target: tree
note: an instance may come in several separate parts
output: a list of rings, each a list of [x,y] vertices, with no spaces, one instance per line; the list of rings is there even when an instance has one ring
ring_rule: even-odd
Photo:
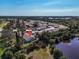
[[[54,52],[54,58],[56,59],[60,59],[61,56],[63,56],[63,54],[59,49],[55,48],[53,54]]]
[[[38,27],[38,22],[35,22],[33,25],[35,28]]]
[[[11,59],[13,56],[13,52],[9,50],[7,52],[6,50],[2,56],[2,59]]]
[[[24,53],[17,53],[16,55],[16,59],[26,59],[26,57]]]
[[[39,36],[39,40],[43,42],[46,46],[49,44],[50,38],[49,32],[44,32],[40,35]]]
[[[63,42],[66,43],[70,43],[70,35],[63,35]]]
[[[55,46],[55,41],[54,40],[56,39],[50,39],[50,54],[54,54],[53,53]]]

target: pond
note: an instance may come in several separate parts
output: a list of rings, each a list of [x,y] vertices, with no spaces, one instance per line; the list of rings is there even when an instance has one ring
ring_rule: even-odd
[[[61,49],[59,50],[62,51],[64,56],[68,59],[79,59],[79,38],[75,37],[77,38],[73,38],[75,39],[71,40],[71,43],[62,43],[62,42],[57,45],[56,44],[56,48],[57,48]]]

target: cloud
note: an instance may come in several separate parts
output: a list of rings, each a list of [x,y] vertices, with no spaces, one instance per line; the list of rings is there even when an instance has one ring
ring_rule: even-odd
[[[51,1],[43,4],[43,6],[48,6],[52,5],[61,4],[62,2],[62,0],[61,1],[59,0],[54,0],[56,1]]]
[[[34,9],[30,11],[35,12],[75,12],[73,11],[78,12],[79,12],[79,8],[64,8],[66,9],[60,8],[62,9]]]
[[[16,9],[9,10],[7,9],[0,9],[0,15],[7,16],[7,15],[10,16],[79,16],[79,8],[68,8],[62,9],[64,8],[58,9],[52,9],[54,8],[50,9],[43,9],[45,8],[37,9],[30,9],[30,10],[26,8],[27,9],[18,9],[20,10]]]
[[[43,9],[33,10],[30,12],[34,15],[41,16],[79,16],[79,8],[69,8],[65,9],[61,8],[62,9]]]

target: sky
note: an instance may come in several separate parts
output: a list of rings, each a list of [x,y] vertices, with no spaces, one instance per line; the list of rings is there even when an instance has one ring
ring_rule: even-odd
[[[0,0],[0,16],[79,16],[79,0]]]

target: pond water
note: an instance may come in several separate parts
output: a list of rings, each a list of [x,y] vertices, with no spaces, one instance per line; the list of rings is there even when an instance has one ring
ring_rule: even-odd
[[[60,51],[62,51],[64,56],[68,59],[79,59],[79,38],[73,38],[75,39],[71,40],[71,43],[62,43],[62,42],[57,45],[56,47],[60,49]]]

